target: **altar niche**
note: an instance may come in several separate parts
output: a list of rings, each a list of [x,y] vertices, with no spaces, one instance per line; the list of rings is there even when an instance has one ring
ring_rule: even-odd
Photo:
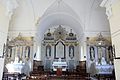
[[[5,63],[3,64],[5,64],[5,68],[6,68],[8,69],[3,71],[6,73],[11,73],[15,74],[13,73],[23,74],[23,73],[27,75],[28,76],[30,71],[32,71],[32,67],[33,53],[32,55],[33,51],[33,37],[23,37],[20,33],[18,36],[13,39],[9,39],[9,37],[8,37],[6,45],[4,45],[5,47],[4,55],[5,59]]]
[[[98,37],[87,38],[87,53],[88,51],[87,58],[87,68],[88,72],[95,74],[93,75],[98,74],[112,74],[113,70],[113,53],[112,49],[113,51],[111,44],[111,42],[109,41],[100,34]]]
[[[30,58],[30,46],[26,46],[25,49],[25,54],[26,52],[25,57],[26,58]]]
[[[89,51],[90,53],[90,59],[92,62],[95,58],[95,50],[93,46],[90,46],[89,50],[90,49]]]
[[[69,56],[72,60],[74,57],[74,47],[75,46],[71,45],[69,47]]]
[[[65,59],[66,59],[66,57],[65,53],[66,55],[65,50],[65,45],[62,41],[58,41],[55,45],[55,49],[53,50],[55,50],[54,59],[60,59],[58,58]]]
[[[6,48],[5,58],[6,56],[5,63],[9,63],[14,61],[15,59],[15,57],[19,57],[20,61],[25,62],[26,59],[31,59],[32,58],[33,44],[32,37],[23,37],[19,32],[19,35],[13,39],[11,41],[8,37],[7,41]]]
[[[52,46],[48,45],[46,47],[46,58],[48,58],[48,60],[51,56],[51,47]]]
[[[75,33],[74,34],[71,28],[70,31],[66,31],[66,29],[61,26],[63,25],[58,25],[58,26],[54,28],[55,30],[48,29],[48,33],[47,31],[44,35],[44,38],[42,44],[42,54],[41,56],[43,57],[41,57],[44,64],[44,69],[49,70],[49,69],[53,69],[53,66],[52,66],[54,62],[55,62],[55,63],[59,61],[60,58],[61,60],[61,64],[62,62],[64,63],[65,61],[69,69],[69,65],[73,65],[72,69],[73,68],[74,70],[79,60],[79,47],[77,37]],[[71,62],[72,59],[72,64]]]

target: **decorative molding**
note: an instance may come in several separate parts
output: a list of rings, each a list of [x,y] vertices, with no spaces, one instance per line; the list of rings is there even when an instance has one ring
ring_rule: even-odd
[[[51,29],[48,29],[48,32],[44,34],[44,42],[47,43],[54,43],[54,41],[56,41],[61,40],[66,42],[64,43],[76,43],[77,41],[77,35],[71,31],[73,30],[71,29],[70,28],[70,32],[66,31],[66,29],[60,25],[59,24],[57,28],[55,28],[55,30],[53,32],[49,30]]]
[[[7,43],[8,41],[8,46],[32,46],[33,44],[33,37],[23,37],[20,32],[19,35],[13,39],[9,41],[9,37],[8,39]]]
[[[109,20],[112,15],[112,8],[113,2],[116,0],[103,0],[100,5],[101,7],[105,7],[106,9],[106,14],[108,17]]]
[[[19,6],[17,0],[3,0],[3,3],[6,9],[6,16],[10,17],[8,18],[11,19],[11,17],[14,13],[14,12],[17,8]]]
[[[93,37],[97,35],[95,34],[99,34],[101,32],[103,32],[101,33],[105,36],[111,36],[110,33],[110,31],[90,31],[85,31],[85,35],[86,37],[90,36],[88,37]]]
[[[111,34],[112,38],[117,37],[119,34],[120,36],[120,29],[116,30],[118,31],[111,32],[113,33]]]
[[[67,33],[65,29],[66,28],[63,28],[60,24],[59,27],[55,29],[54,33],[55,37],[55,40],[60,40],[58,39],[65,40],[65,37]]]

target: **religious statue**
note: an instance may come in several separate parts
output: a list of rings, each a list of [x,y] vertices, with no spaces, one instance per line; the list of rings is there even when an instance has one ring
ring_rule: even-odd
[[[28,45],[28,58],[30,58],[30,47]]]
[[[106,65],[107,63],[104,57],[101,58],[101,63],[102,65]]]
[[[60,59],[59,57],[58,62],[61,62],[61,58]]]
[[[19,63],[19,57],[17,56],[16,55],[14,63]]]
[[[93,61],[95,57],[95,53],[93,45],[91,48],[90,46],[90,60]]]
[[[100,47],[98,47],[98,59],[101,60],[102,56],[102,52],[103,54],[102,49],[101,47]]]
[[[72,59],[74,56],[74,46],[70,46],[69,49],[69,57]]]
[[[50,51],[48,47],[47,49],[47,54],[48,56]]]
[[[109,55],[109,59],[112,60],[113,60],[113,50],[112,52],[113,48],[114,47],[110,46],[108,48]]]
[[[51,55],[51,48],[52,47],[48,46],[46,48],[46,56],[48,59]]]

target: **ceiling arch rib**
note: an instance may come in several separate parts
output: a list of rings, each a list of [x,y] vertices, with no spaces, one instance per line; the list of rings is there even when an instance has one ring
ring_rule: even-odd
[[[60,12],[68,13],[72,16],[76,18],[77,19],[79,19],[79,17],[74,10],[63,1],[59,0],[57,0],[48,8],[47,9],[42,17],[46,16],[53,13],[57,13],[59,12],[62,13]]]
[[[54,15],[50,15],[45,18],[39,22],[43,24],[39,24],[38,30],[38,34],[41,34],[42,37],[41,37],[43,40],[43,35],[46,31],[47,29],[53,26],[60,25],[67,25],[71,28],[78,34],[83,34],[83,30],[82,30],[81,26],[77,20],[69,15],[65,14],[52,14]],[[58,17],[61,16],[63,17]]]
[[[43,39],[43,35],[46,31],[47,29],[53,26],[58,25],[66,25],[73,29],[74,29],[75,32],[79,35],[83,34],[83,29],[81,23],[80,25],[80,20],[77,14],[66,4],[62,1],[58,0],[56,1],[49,7],[41,18],[41,19],[38,26],[40,27],[38,27],[38,31],[37,35],[39,35],[39,40],[42,39]]]

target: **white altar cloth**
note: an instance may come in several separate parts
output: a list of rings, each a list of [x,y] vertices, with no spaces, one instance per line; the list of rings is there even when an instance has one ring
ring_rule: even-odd
[[[53,62],[52,67],[53,67],[53,71],[57,71],[57,68],[62,68],[62,71],[66,71],[67,67],[67,62]]]
[[[97,74],[112,74],[113,70],[113,65],[98,65],[96,66]]]
[[[23,66],[24,68],[25,63],[9,63],[5,65],[7,66],[6,67],[9,73],[21,73],[19,74],[24,73]]]

